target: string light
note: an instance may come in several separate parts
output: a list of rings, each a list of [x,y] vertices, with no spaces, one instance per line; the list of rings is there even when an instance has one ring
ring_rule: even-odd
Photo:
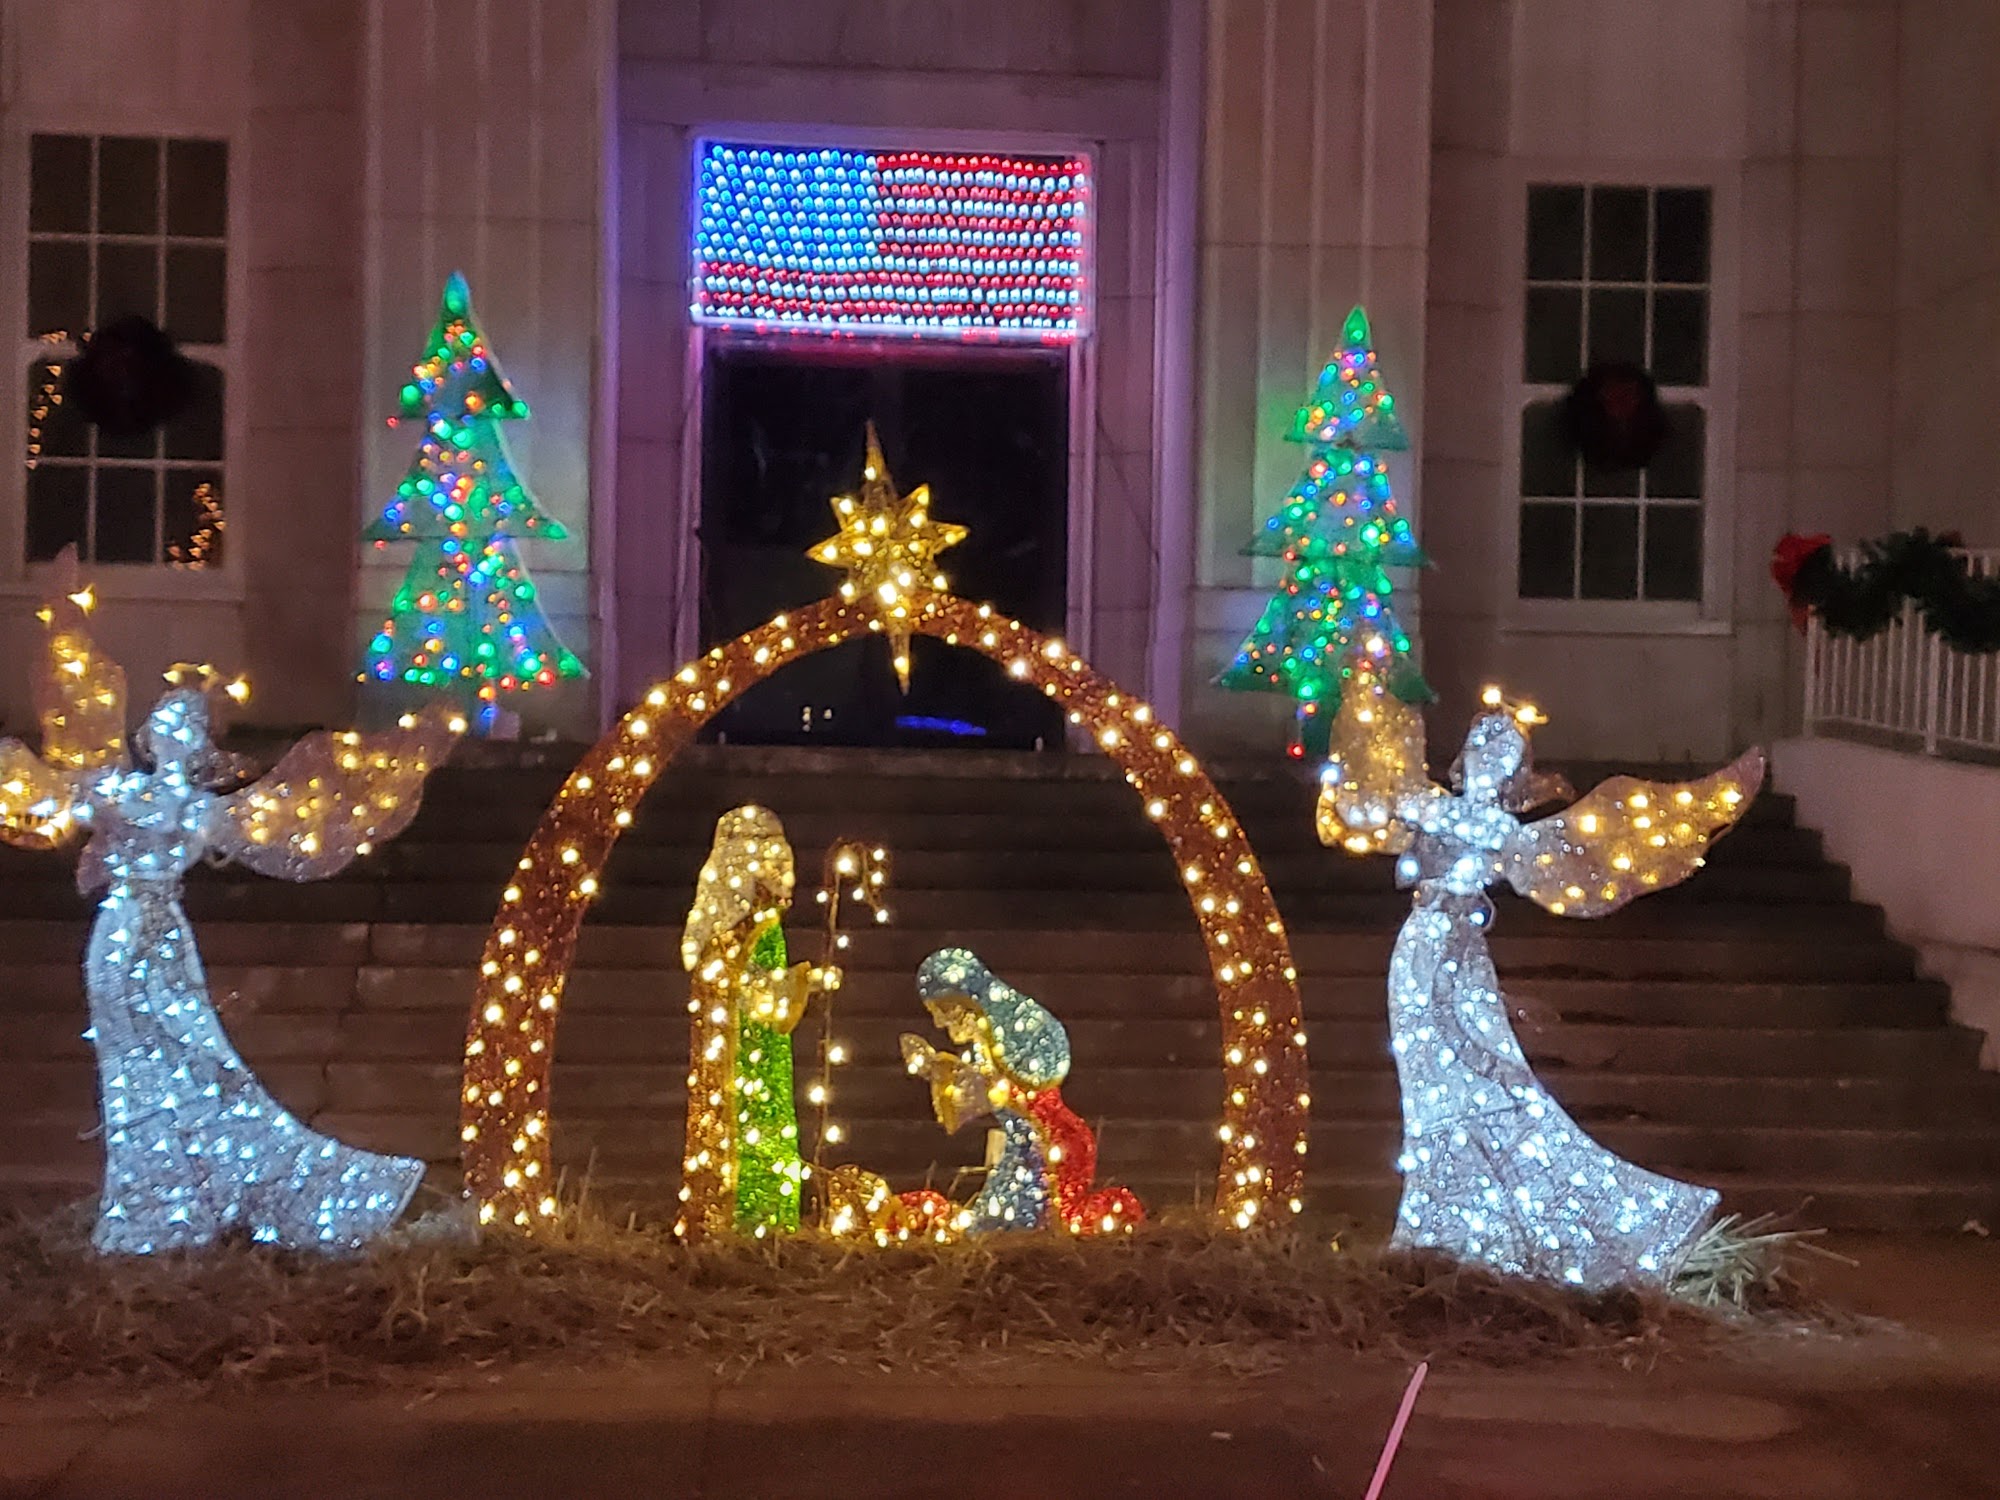
[[[866,602],[831,599],[776,618],[679,669],[585,756],[544,814],[505,892],[485,949],[467,1036],[461,1130],[467,1190],[481,1205],[482,1220],[528,1227],[553,1215],[548,1094],[561,999],[582,923],[611,850],[647,787],[700,726],[742,692],[794,661],[880,629]],[[1121,726],[1121,740],[1109,751],[1181,863],[1200,877],[1188,890],[1216,979],[1225,1054],[1217,1209],[1225,1223],[1246,1229],[1300,1196],[1306,1146],[1306,1063],[1295,971],[1280,918],[1241,825],[1197,762],[1142,701],[1125,695],[1058,642],[984,607],[947,595],[932,595],[910,615],[912,631],[987,655],[1094,727]]]
[[[175,542],[170,544],[168,550],[170,565],[179,569],[196,570],[211,566],[217,559],[223,534],[226,530],[226,517],[214,484],[204,481],[196,486],[192,496],[197,512],[197,526],[186,544]]]
[[[1716,1193],[1651,1173],[1613,1155],[1579,1128],[1533,1076],[1513,1032],[1485,937],[1494,913],[1486,889],[1501,880],[1558,915],[1596,917],[1694,873],[1707,846],[1733,826],[1762,782],[1765,762],[1756,750],[1703,780],[1675,785],[1617,777],[1554,815],[1524,823],[1519,813],[1556,795],[1559,784],[1534,773],[1527,735],[1543,715],[1488,688],[1447,791],[1426,779],[1419,737],[1413,757],[1336,758],[1323,777],[1317,820],[1321,840],[1357,850],[1397,848],[1399,884],[1416,889],[1412,912],[1397,937],[1388,980],[1392,1043],[1402,1089],[1404,1186],[1393,1242],[1440,1249],[1505,1271],[1590,1288],[1668,1281],[1715,1208]]]
[[[566,528],[545,513],[514,471],[500,423],[528,417],[528,406],[515,395],[476,327],[465,277],[452,273],[428,352],[401,391],[401,421],[421,421],[425,433],[413,464],[380,518],[362,534],[379,549],[405,539],[419,544],[385,621],[370,643],[368,664],[359,680],[468,692],[491,714],[500,694],[551,686],[560,679],[585,676],[582,662],[562,644],[540,609],[536,588],[516,553],[521,537],[566,538]]]
[[[1312,454],[1304,474],[1245,550],[1248,555],[1280,558],[1285,566],[1280,586],[1218,684],[1230,690],[1280,693],[1296,701],[1291,755],[1318,758],[1327,753],[1332,721],[1347,692],[1378,693],[1383,686],[1402,703],[1425,703],[1432,694],[1410,658],[1412,641],[1397,619],[1388,567],[1421,567],[1425,561],[1407,521],[1396,512],[1388,471],[1377,452],[1407,448],[1407,441],[1378,371],[1366,314],[1357,306],[1345,322],[1341,346],[1322,372],[1314,397],[1298,410],[1289,439],[1309,445]]]
[[[25,468],[32,470],[36,468],[42,455],[44,428],[55,410],[62,404],[62,364],[60,360],[44,359],[34,395],[30,398],[27,431]],[[65,330],[51,330],[38,335],[37,342],[49,348],[71,344],[70,334]]]
[[[211,735],[212,699],[245,697],[241,679],[225,688],[209,668],[176,668],[164,693],[137,732],[138,764],[109,727],[124,720],[124,673],[97,652],[81,622],[91,595],[83,589],[41,611],[50,629],[50,699],[44,710],[46,760],[12,740],[0,742],[10,801],[0,805],[0,839],[41,849],[85,825],[93,831],[79,869],[79,885],[101,898],[86,950],[84,973],[99,1080],[106,1162],[95,1245],[104,1252],[137,1254],[206,1245],[233,1231],[263,1242],[319,1249],[354,1249],[396,1219],[423,1175],[423,1162],[362,1151],[315,1133],[278,1105],[244,1065],[220,1024],[180,901],[184,871],[206,855],[291,881],[324,878],[408,824],[427,774],[465,724],[431,715],[379,736],[315,734],[297,743],[268,775],[230,796],[213,789],[237,780],[235,760],[216,750]],[[15,782],[35,781],[57,806],[16,804]]]
[[[698,175],[692,314],[701,323],[833,332],[1069,340],[1082,331],[1085,314],[1089,176],[1085,160],[942,153],[776,148],[712,142],[703,149]]]
[[[886,849],[854,841],[839,841],[830,846],[823,859],[821,886],[815,898],[823,913],[821,964],[827,967],[850,943],[841,921],[848,896],[869,910],[876,925],[886,924],[891,916],[884,900],[889,871]],[[814,1151],[809,1171],[817,1179],[824,1171],[824,1147],[842,1140],[842,1128],[830,1118],[833,1095],[833,1069],[846,1063],[848,1055],[845,1046],[834,1039],[833,992],[829,992],[822,1009],[818,1077],[807,1098],[817,1111]]]

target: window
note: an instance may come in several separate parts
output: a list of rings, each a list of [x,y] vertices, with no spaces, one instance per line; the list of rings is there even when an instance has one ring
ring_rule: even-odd
[[[25,557],[44,562],[72,543],[86,562],[207,568],[221,562],[225,460],[224,394],[228,367],[227,144],[218,141],[111,136],[35,135],[30,144],[26,384],[27,422]],[[183,413],[161,428],[129,437],[103,432],[64,408],[58,386],[59,371],[83,333],[136,313],[174,335],[194,367],[193,395]]]
[[[1534,185],[1528,189],[1522,404],[1519,433],[1519,598],[1700,601],[1703,575],[1703,509],[1708,421],[1711,193],[1704,187]],[[1581,461],[1564,435],[1562,397],[1588,366],[1620,362],[1647,369],[1657,384],[1667,419],[1667,438],[1645,468],[1607,468]]]

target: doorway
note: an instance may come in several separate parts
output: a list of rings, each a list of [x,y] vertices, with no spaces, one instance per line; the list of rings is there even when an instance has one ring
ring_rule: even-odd
[[[826,596],[837,577],[805,554],[835,529],[830,500],[859,488],[867,421],[874,421],[898,493],[929,484],[933,517],[969,527],[969,538],[940,559],[955,594],[986,603],[1038,630],[1060,634],[1066,615],[1069,460],[1069,359],[1065,350],[933,348],[901,344],[840,347],[711,341],[703,358],[699,626],[705,650],[780,613]],[[912,642],[910,692],[899,693],[885,638],[854,642],[802,660],[745,694],[714,720],[710,732],[733,742],[875,746],[1061,747],[1061,711],[978,654],[919,637]]]

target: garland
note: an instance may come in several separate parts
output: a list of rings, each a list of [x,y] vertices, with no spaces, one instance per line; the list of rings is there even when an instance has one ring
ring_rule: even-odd
[[[1795,622],[1802,630],[1808,617],[1817,617],[1823,629],[1834,636],[1867,641],[1899,618],[1906,601],[1914,604],[1926,627],[1956,652],[1983,655],[2000,651],[2000,577],[1976,577],[1955,549],[1963,545],[1955,533],[1934,537],[1919,527],[1862,543],[1863,559],[1851,568],[1838,564],[1828,536],[1788,534],[1774,547],[1771,574],[1786,596]]]

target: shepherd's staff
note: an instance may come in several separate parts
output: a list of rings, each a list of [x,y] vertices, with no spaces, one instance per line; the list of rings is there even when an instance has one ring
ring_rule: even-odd
[[[833,844],[827,851],[822,868],[822,884],[815,898],[823,910],[824,920],[819,968],[837,975],[836,957],[848,948],[850,940],[841,923],[844,897],[868,906],[877,925],[888,922],[890,916],[883,899],[888,876],[888,855],[884,848],[844,839]],[[832,1040],[834,984],[826,986],[820,1043],[819,1078],[808,1091],[808,1101],[817,1108],[816,1136],[810,1171],[817,1178],[822,1172],[824,1147],[841,1141],[840,1125],[829,1122],[832,1068],[846,1061],[845,1048]]]

